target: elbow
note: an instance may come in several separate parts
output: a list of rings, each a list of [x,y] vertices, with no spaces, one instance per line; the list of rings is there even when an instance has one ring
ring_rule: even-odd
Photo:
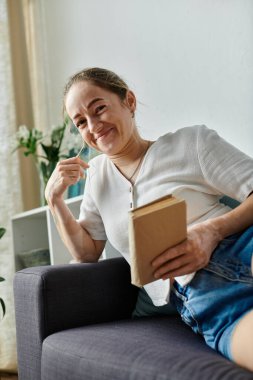
[[[74,255],[72,252],[73,260],[72,258],[71,263],[97,263],[99,258],[94,256],[95,255],[90,255],[82,253],[83,254],[77,254],[75,251]]]

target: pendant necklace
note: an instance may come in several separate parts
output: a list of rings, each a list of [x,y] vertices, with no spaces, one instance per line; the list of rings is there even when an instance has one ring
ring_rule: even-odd
[[[149,148],[151,144],[151,141],[148,141],[148,145],[146,149],[144,151],[135,169],[134,170],[134,171],[131,176],[127,178],[129,182],[130,180],[130,183],[132,179],[137,172],[140,167],[143,160],[147,151]]]

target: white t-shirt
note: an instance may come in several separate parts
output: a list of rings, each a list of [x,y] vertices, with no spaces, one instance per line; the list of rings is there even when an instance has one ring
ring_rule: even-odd
[[[95,240],[108,240],[130,263],[128,235],[128,212],[131,207],[138,207],[167,194],[172,194],[185,199],[187,207],[187,221],[188,225],[221,215],[227,212],[231,209],[220,203],[220,198],[225,194],[239,201],[243,201],[253,189],[253,159],[243,153],[218,136],[216,132],[204,126],[185,127],[173,133],[162,136],[150,146],[143,160],[136,180],[133,186],[119,171],[106,155],[99,155],[89,162],[90,167],[87,174],[85,189],[79,217],[79,221]],[[168,302],[169,286],[169,281],[158,280],[144,287],[155,305],[159,306]]]

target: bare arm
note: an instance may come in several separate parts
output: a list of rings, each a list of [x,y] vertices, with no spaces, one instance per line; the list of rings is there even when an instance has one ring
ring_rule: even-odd
[[[194,272],[206,266],[207,265],[214,250],[221,240],[232,234],[242,231],[253,224],[253,194],[251,194],[242,204],[224,215],[211,219],[188,228],[187,240],[184,242],[172,248],[167,250],[160,255],[153,261],[154,273],[156,278],[161,278],[165,279],[183,275]]]
[[[75,157],[59,162],[55,170],[49,180],[45,191],[45,195],[57,228],[62,240],[75,260],[81,262],[94,262],[98,260],[105,246],[105,241],[97,240],[93,240],[89,234],[80,224],[75,218],[65,203],[63,198],[63,194],[69,186],[75,184],[83,175],[83,169],[85,169],[89,166],[79,158]]]

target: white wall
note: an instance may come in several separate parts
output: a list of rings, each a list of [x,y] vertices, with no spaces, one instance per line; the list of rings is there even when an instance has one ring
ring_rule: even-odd
[[[140,102],[138,106],[137,122],[144,137],[155,138],[171,130],[194,124],[205,124],[217,130],[222,136],[247,153],[253,155],[253,0],[66,0],[42,0],[44,7],[45,34],[47,43],[48,99],[51,124],[61,121],[61,107],[62,89],[68,77],[78,70],[88,66],[100,66],[114,70],[124,78],[135,92]]]

